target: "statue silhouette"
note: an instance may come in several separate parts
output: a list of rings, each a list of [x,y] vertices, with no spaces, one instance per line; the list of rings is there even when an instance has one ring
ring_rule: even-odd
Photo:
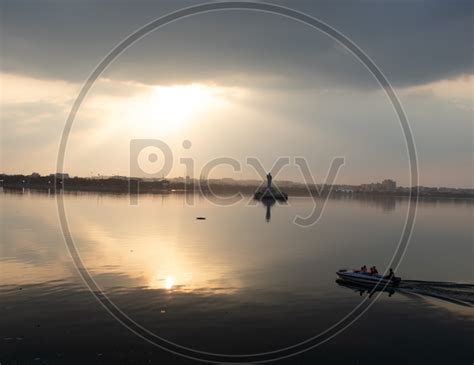
[[[272,183],[272,177],[271,173],[268,173],[266,177],[267,177],[267,188],[270,189],[271,189]]]

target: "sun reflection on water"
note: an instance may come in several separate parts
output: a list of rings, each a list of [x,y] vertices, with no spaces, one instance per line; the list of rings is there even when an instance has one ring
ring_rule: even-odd
[[[172,289],[172,288],[174,284],[174,278],[171,276],[167,276],[166,280],[165,281],[165,289]]]

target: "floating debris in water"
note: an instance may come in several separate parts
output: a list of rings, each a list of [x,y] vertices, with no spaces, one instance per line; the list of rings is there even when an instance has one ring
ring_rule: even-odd
[[[206,220],[206,217],[202,217],[200,216],[195,218],[198,220]]]

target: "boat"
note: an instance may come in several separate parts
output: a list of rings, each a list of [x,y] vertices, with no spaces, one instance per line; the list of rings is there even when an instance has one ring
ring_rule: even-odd
[[[402,279],[398,277],[388,278],[378,274],[373,274],[352,270],[345,270],[343,269],[336,272],[337,276],[342,280],[346,282],[369,286],[374,286],[378,285],[383,286],[398,286]]]
[[[398,287],[393,285],[384,286],[380,285],[370,285],[357,283],[353,282],[349,282],[338,278],[335,282],[340,286],[352,290],[360,294],[360,296],[366,294],[371,298],[375,293],[384,292],[388,293],[390,298],[398,289]]]

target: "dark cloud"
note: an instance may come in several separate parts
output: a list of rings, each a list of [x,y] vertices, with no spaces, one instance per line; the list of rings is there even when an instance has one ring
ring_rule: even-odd
[[[270,86],[304,87],[317,85],[322,88],[335,86],[372,88],[377,86],[366,70],[347,52],[326,36],[294,21],[273,15],[251,12],[233,11],[206,14],[182,20],[155,32],[129,49],[107,72],[107,76],[149,83],[164,83],[197,80],[213,81],[225,83],[264,83]],[[473,33],[474,4],[467,1],[418,1],[414,2],[376,1],[294,1],[279,3],[305,12],[331,25],[351,38],[376,62],[395,86],[414,85],[473,72],[473,53],[471,45]],[[193,1],[128,2],[114,1],[57,2],[3,1],[2,6],[2,67],[4,71],[43,77],[79,81],[84,80],[92,69],[113,46],[131,32],[147,22],[178,8],[198,3]]]

